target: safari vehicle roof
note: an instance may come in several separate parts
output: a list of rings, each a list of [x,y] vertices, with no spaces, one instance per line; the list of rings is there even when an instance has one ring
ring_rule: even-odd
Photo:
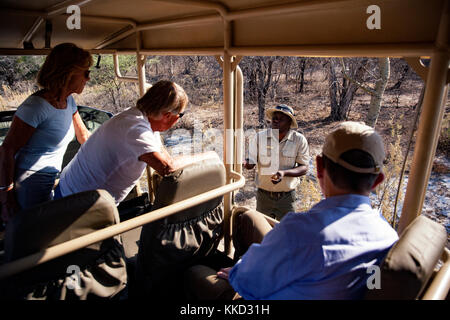
[[[24,48],[24,42],[32,42],[34,49],[46,48],[46,35],[52,41],[47,43],[47,48],[62,42],[73,42],[86,49],[116,50],[126,52],[134,52],[138,46],[144,54],[220,54],[225,49],[232,55],[297,55],[320,56],[375,56],[379,55],[402,56],[429,56],[435,45],[445,0],[303,0],[299,1],[285,0],[94,0],[0,0],[0,54],[18,54],[35,53],[40,51],[15,50]],[[70,15],[66,13],[67,6],[77,4],[81,10],[81,29],[68,30],[66,23]],[[380,7],[381,29],[367,29],[366,22],[371,14],[365,11],[372,4]],[[136,31],[140,31],[141,40],[136,42]],[[228,25],[224,21],[233,22]]]

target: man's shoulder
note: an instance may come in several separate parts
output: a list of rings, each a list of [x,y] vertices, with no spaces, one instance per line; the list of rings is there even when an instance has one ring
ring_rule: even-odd
[[[292,139],[299,141],[307,141],[307,140],[303,133],[300,132],[294,129],[291,129],[290,132]]]
[[[319,217],[318,218],[314,212],[310,210],[303,212],[290,212],[284,216],[282,220],[280,221],[279,225],[286,228],[290,228],[292,227],[297,228],[301,228],[306,230],[311,230],[311,228],[317,224]]]
[[[122,128],[126,130],[127,132],[135,130],[140,131],[148,131],[148,130],[152,131],[150,123],[143,115],[141,111],[135,107],[127,109],[116,115],[108,121],[112,124],[115,129],[119,130]]]
[[[268,128],[261,128],[263,129],[259,129],[256,131],[256,135],[261,136],[266,136],[270,134],[272,129]]]

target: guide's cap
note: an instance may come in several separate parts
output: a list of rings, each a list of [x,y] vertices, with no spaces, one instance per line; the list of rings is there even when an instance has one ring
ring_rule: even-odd
[[[385,156],[384,145],[381,136],[372,128],[360,122],[347,121],[339,124],[337,128],[327,136],[323,148],[322,153],[334,162],[349,170],[360,173],[369,173],[376,174],[381,172],[382,167]],[[370,168],[361,168],[349,163],[341,158],[341,155],[346,152],[354,149],[363,151],[369,154],[374,160],[375,166]]]

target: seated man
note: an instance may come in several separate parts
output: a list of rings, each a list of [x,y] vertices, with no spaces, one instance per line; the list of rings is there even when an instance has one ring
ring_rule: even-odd
[[[381,168],[385,155],[382,139],[371,127],[355,122],[345,122],[327,136],[321,156],[316,157],[318,179],[325,198],[306,212],[300,213],[290,212],[272,230],[261,214],[254,211],[247,217],[238,216],[236,223],[250,221],[250,225],[258,226],[261,234],[267,233],[260,244],[253,243],[238,262],[233,267],[221,269],[216,276],[227,279],[235,291],[245,299],[361,299],[367,289],[366,282],[372,272],[368,272],[368,267],[380,263],[391,247],[398,239],[397,234],[377,210],[371,208],[369,194],[384,178]],[[245,225],[236,229],[242,231],[232,235],[234,241],[243,239],[240,234],[246,230]],[[252,236],[259,236],[254,231]]]

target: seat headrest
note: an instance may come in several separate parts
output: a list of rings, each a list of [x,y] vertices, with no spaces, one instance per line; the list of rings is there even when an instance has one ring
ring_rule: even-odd
[[[155,210],[217,188],[225,184],[225,168],[222,161],[217,157],[212,157],[191,164],[169,175],[162,178],[156,187],[155,198],[155,202],[152,209]],[[218,197],[194,207],[180,212],[167,218],[172,222],[188,220],[196,216],[214,208],[221,202],[222,197]]]
[[[49,201],[31,208],[19,212],[7,225],[5,239],[5,257],[9,261],[37,252],[46,248],[78,237],[120,222],[118,213],[113,197],[105,190],[93,190],[75,194],[53,201]]]
[[[368,290],[366,297],[368,299],[407,299],[409,300],[418,298],[429,280],[446,244],[447,238],[447,232],[443,226],[424,216],[418,216],[405,230],[401,235],[400,238],[389,251],[381,265],[381,289],[376,289]]]

